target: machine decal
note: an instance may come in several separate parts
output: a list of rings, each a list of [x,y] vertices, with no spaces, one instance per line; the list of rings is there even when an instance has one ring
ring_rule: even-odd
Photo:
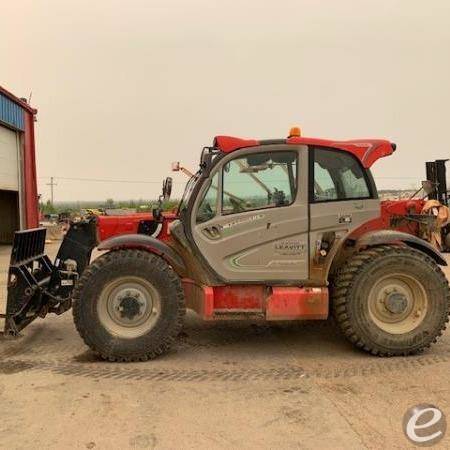
[[[251,262],[247,259],[247,262],[243,261],[243,260],[249,257],[258,253],[258,249],[253,249],[246,252],[237,255],[229,259],[230,265],[236,269],[245,267],[247,269],[258,269],[272,267],[276,267],[296,265],[302,260],[300,259],[289,260],[285,259],[274,259],[263,264],[256,262]]]
[[[298,265],[299,264],[299,260],[272,260],[267,266],[267,267],[286,266]]]
[[[222,225],[221,228],[224,230],[232,228],[236,226],[253,222],[261,219],[265,217],[264,214],[258,214],[251,216],[241,219],[237,219],[235,220]]]
[[[304,254],[306,249],[306,245],[298,240],[284,240],[279,242],[275,243],[275,253],[282,255],[300,255]]]

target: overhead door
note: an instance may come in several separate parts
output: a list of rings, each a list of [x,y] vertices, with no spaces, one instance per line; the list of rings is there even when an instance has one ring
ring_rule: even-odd
[[[19,199],[18,192],[4,190],[0,190],[0,244],[10,244],[12,241],[14,236],[14,232],[20,228],[20,223],[18,211],[19,211]]]
[[[0,190],[19,191],[19,172],[18,149],[18,142],[17,133],[0,125]]]
[[[11,243],[13,238],[14,232],[20,228],[19,203],[19,193],[20,179],[18,149],[18,137],[16,132],[4,127],[0,125],[0,244]]]

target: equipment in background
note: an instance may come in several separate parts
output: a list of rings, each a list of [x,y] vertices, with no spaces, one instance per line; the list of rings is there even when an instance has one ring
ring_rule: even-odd
[[[450,204],[450,192],[447,185],[446,163],[450,160],[447,159],[438,159],[440,160],[431,161],[426,163],[426,170],[427,180],[431,182],[433,188],[428,195],[428,199],[438,201],[441,206],[434,204],[434,214],[436,218],[436,227],[432,239],[439,247],[442,251],[450,252],[450,216],[449,212]]]

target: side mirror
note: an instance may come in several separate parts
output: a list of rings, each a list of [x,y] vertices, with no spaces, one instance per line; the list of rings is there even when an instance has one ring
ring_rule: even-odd
[[[164,201],[168,201],[170,198],[172,190],[172,187],[173,181],[171,177],[167,177],[164,181],[163,183],[162,196]]]

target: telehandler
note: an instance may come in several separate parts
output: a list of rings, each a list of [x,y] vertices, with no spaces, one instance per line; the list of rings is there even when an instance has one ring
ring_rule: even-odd
[[[269,321],[302,320],[325,320],[332,313],[344,336],[356,346],[374,355],[387,356],[415,354],[430,346],[442,333],[449,319],[450,291],[448,282],[441,268],[447,262],[436,248],[413,234],[392,228],[385,219],[370,168],[378,159],[392,154],[397,146],[386,140],[367,139],[338,141],[302,137],[298,129],[293,127],[287,139],[259,140],[217,136],[212,146],[203,148],[198,172],[190,178],[176,213],[162,213],[162,202],[170,197],[172,180],[165,179],[159,205],[150,218],[139,217],[132,223],[127,219],[99,216],[73,223],[64,239],[54,263],[45,255],[45,229],[16,232],[9,273],[5,333],[16,334],[37,317],[52,313],[60,314],[72,307],[76,328],[87,345],[102,358],[112,361],[134,361],[151,359],[168,351],[182,328],[186,308],[193,310],[205,320],[263,319]],[[104,253],[90,263],[91,252],[96,247]],[[405,205],[403,215],[412,213]],[[127,227],[134,232],[123,233]]]

